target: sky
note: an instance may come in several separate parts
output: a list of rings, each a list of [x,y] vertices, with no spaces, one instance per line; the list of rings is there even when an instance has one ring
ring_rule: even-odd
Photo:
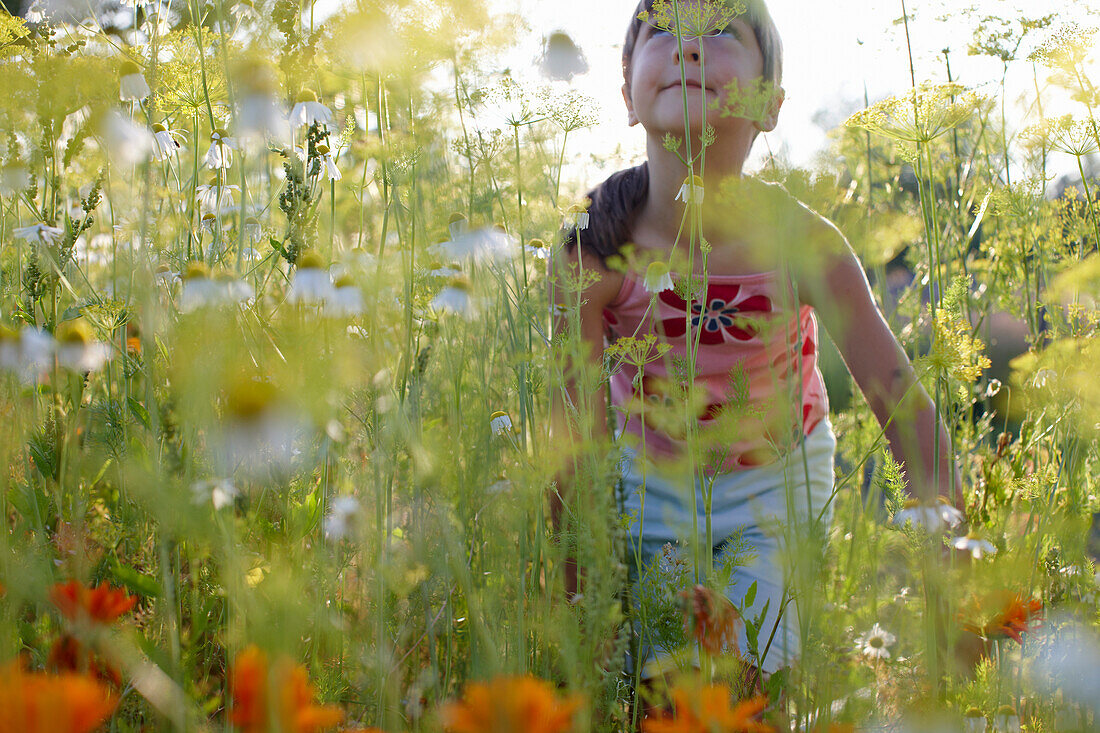
[[[827,143],[826,133],[863,106],[865,88],[871,102],[906,91],[911,85],[904,26],[900,22],[902,0],[767,0],[784,43],[784,84],[786,99],[777,130],[758,142],[753,154],[757,165],[769,148],[799,166],[810,166]],[[566,31],[581,49],[589,65],[589,72],[574,77],[570,84],[575,89],[597,100],[601,123],[574,141],[579,163],[591,151],[607,154],[616,151],[624,164],[635,162],[644,148],[644,133],[640,127],[628,128],[621,96],[621,44],[637,0],[492,0],[500,6],[519,11],[531,29],[505,60],[518,75],[534,75],[543,37],[556,30]],[[942,0],[907,0],[916,80],[947,81],[943,50],[948,49],[953,79],[998,95],[1002,69],[1000,61],[966,54],[976,20],[958,16],[946,21],[936,19],[947,12]],[[1097,14],[1090,25],[1100,25],[1100,0],[1087,0],[1073,4],[1041,0],[971,0],[981,13],[995,13],[1003,17],[1035,16],[1053,11]],[[1009,117],[1020,117],[1011,100],[1030,91],[1034,98],[1034,81],[1030,66],[1023,65],[1007,79]],[[1073,111],[1067,100],[1050,97],[1046,113]],[[1040,69],[1040,84],[1047,74]]]

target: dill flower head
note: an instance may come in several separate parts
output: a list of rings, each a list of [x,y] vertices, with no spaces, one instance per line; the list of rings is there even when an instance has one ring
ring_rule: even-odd
[[[895,140],[919,144],[928,143],[964,122],[986,103],[986,98],[957,83],[933,84],[925,82],[910,92],[883,100],[851,116],[845,124],[850,127],[859,127]]]
[[[746,11],[745,4],[738,2],[731,3],[718,0],[690,0],[678,3],[679,7],[675,9],[668,0],[656,0],[651,11],[641,11],[637,17],[657,28],[689,38],[716,35]],[[679,18],[677,23],[677,9]]]
[[[1049,68],[1061,70],[1072,73],[1086,62],[1095,45],[1097,29],[1084,27],[1076,23],[1066,23],[1050,34],[1046,40],[1027,57],[1029,61],[1041,63]]]
[[[1079,158],[1100,152],[1100,128],[1094,120],[1077,120],[1068,114],[1057,118],[1045,119],[1036,124],[1024,129],[1021,133],[1021,138],[1033,144],[1043,143],[1053,149]]]

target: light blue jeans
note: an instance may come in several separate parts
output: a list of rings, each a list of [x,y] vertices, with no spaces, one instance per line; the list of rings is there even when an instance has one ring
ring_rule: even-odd
[[[800,651],[797,596],[782,609],[790,558],[784,558],[792,539],[796,543],[810,521],[820,520],[827,529],[831,520],[836,440],[828,418],[822,420],[797,448],[773,464],[719,475],[712,486],[712,561],[718,567],[737,533],[756,556],[747,564],[736,568],[725,595],[739,608],[752,582],[757,582],[756,599],[745,615],[753,619],[768,601],[768,611],[759,632],[759,651],[762,655],[774,628],[775,634],[761,668],[769,673],[794,661]],[[634,450],[625,447],[621,464],[620,505],[630,519],[627,543],[632,580],[639,576],[635,555],[640,543],[642,568],[648,568],[667,543],[691,570],[691,553],[686,541],[692,533],[691,503],[684,483],[659,474],[651,462],[646,468],[644,479]],[[643,679],[662,673],[668,665],[667,652],[642,644]],[[695,483],[699,546],[706,544],[704,490],[697,477]],[[738,646],[743,654],[748,647],[744,624],[738,624]],[[627,672],[633,672],[633,661],[628,653]],[[643,481],[645,486],[644,518],[642,514]]]

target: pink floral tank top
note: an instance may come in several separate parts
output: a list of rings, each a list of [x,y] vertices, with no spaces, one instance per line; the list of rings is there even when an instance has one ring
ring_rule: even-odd
[[[660,342],[671,346],[665,355],[645,364],[639,380],[637,367],[624,363],[611,374],[610,388],[613,405],[619,409],[621,431],[637,437],[635,448],[644,448],[650,457],[685,457],[687,445],[683,403],[688,400],[699,420],[695,443],[706,467],[725,472],[771,463],[797,445],[828,413],[827,393],[817,362],[818,329],[813,309],[803,304],[795,315],[787,306],[794,298],[778,291],[775,273],[728,276],[709,275],[706,295],[686,301],[674,290],[664,290],[654,300],[634,273],[627,273],[617,298],[602,312],[610,340],[654,334]],[[698,335],[695,389],[691,389],[686,378],[688,338]]]

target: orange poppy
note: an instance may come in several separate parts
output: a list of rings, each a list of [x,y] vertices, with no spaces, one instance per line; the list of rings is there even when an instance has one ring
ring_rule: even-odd
[[[757,697],[740,702],[731,707],[731,695],[729,690],[720,685],[708,685],[699,690],[677,686],[672,689],[675,713],[672,717],[643,720],[643,733],[772,733],[774,728],[756,719],[767,705],[766,697]]]
[[[271,729],[269,717],[273,713],[278,716],[279,729],[291,733],[312,733],[336,726],[343,717],[342,711],[332,706],[321,706],[314,704],[314,690],[303,667],[284,660],[271,671],[265,653],[252,644],[237,655],[231,675],[231,690],[234,704],[230,717],[231,721],[247,733],[265,733]],[[272,703],[268,698],[269,690],[277,693],[277,699]]]
[[[572,729],[572,717],[581,703],[580,697],[558,698],[552,686],[546,682],[529,675],[514,677],[500,677],[488,683],[471,683],[467,686],[462,701],[445,705],[441,711],[445,728],[454,733],[563,733]]]
[[[108,584],[102,584],[94,588],[88,587],[76,581],[70,581],[66,583],[54,585],[50,593],[51,599],[62,615],[71,621],[86,618],[99,623],[109,624],[132,609],[138,600],[136,596],[130,596],[123,588],[113,588]]]
[[[690,634],[709,654],[719,654],[728,649],[736,656],[740,656],[737,640],[737,623],[740,619],[738,611],[726,597],[718,595],[703,585],[697,585],[689,591],[682,591],[680,595],[685,604],[684,625],[685,633]]]
[[[970,616],[973,620],[963,620],[963,627],[967,630],[986,638],[1011,638],[1022,645],[1022,634],[1028,631],[1042,615],[1043,605],[1041,600],[1033,598],[1025,600],[1021,594],[1007,591],[999,591],[988,595],[983,599],[976,600],[963,613]]]
[[[113,712],[116,702],[108,689],[88,675],[68,673],[58,675],[26,672],[17,664],[13,663],[0,671],[0,733],[89,733],[106,721]]]

